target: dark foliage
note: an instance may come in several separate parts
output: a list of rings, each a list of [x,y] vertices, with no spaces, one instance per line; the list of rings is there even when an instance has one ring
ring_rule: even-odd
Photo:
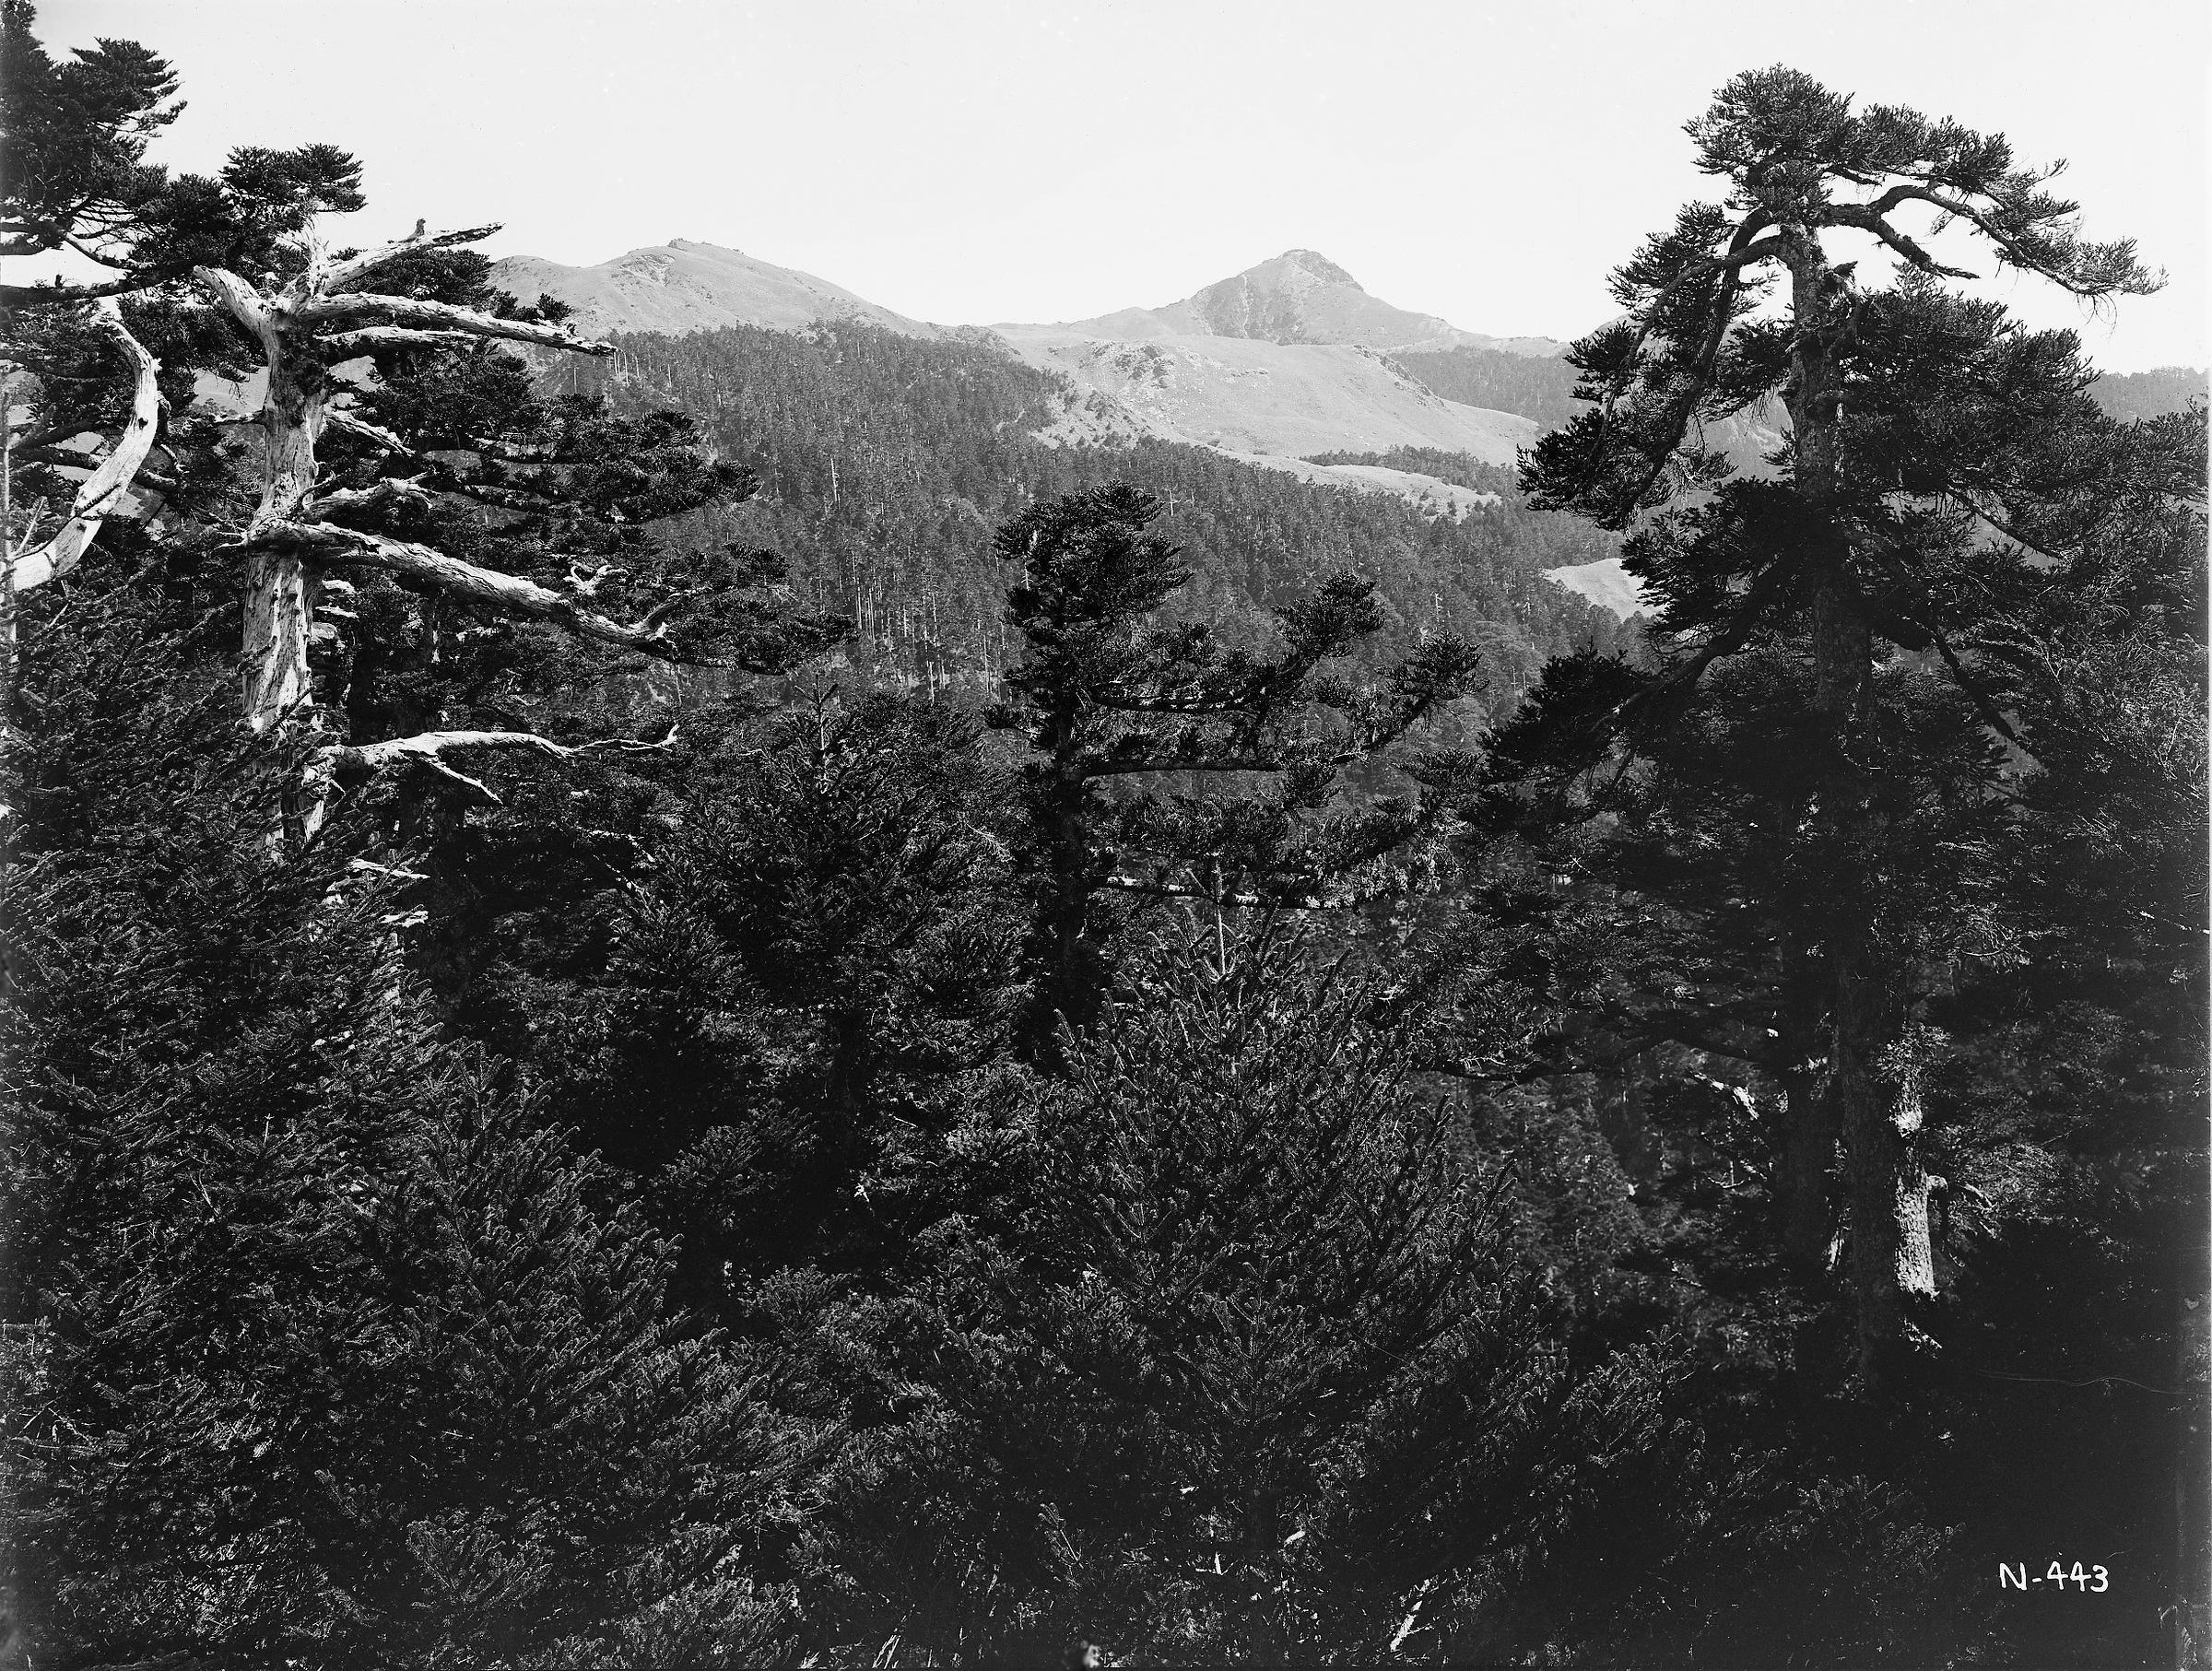
[[[2203,406],[2120,420],[2077,344],[1950,293],[1888,212],[1967,200],[2007,260],[2092,295],[2141,286],[2126,245],[2093,245],[2001,141],[1764,70],[1732,81],[1691,135],[1729,201],[1687,208],[1617,276],[1626,319],[1575,346],[1582,413],[1556,412],[1561,361],[1417,356],[1441,387],[1559,422],[1513,477],[1455,453],[1335,453],[1497,496],[1456,519],[1171,445],[1047,446],[1066,391],[985,342],[913,340],[851,324],[624,340],[611,375],[419,333],[366,337],[317,458],[334,517],[561,594],[562,608],[513,619],[411,581],[323,573],[312,683],[328,733],[251,732],[234,717],[240,552],[259,443],[194,397],[194,372],[240,370],[238,333],[168,283],[192,259],[281,277],[310,212],[359,206],[357,165],[328,147],[241,151],[209,182],[148,161],[180,90],[161,60],[126,41],[54,58],[6,6],[9,252],[90,244],[164,366],[161,447],[79,567],[8,600],[0,739],[0,1540],[11,1665],[486,1666],[1047,1664],[1092,1641],[1115,1663],[1736,1665],[2196,1664],[2206,1639],[2206,1008]],[[11,291],[13,550],[131,399],[116,340],[68,300]],[[1868,1392],[1851,1257],[1873,1219],[1856,1174],[1923,1189],[1933,1277],[1911,1371]],[[1880,1134],[1838,1124],[1849,959],[1895,994],[1884,1045],[1918,1172],[1862,1166]],[[1808,225],[1883,238],[1920,272],[1879,293],[1827,266],[1778,320],[1735,253]],[[490,290],[480,256],[428,243],[381,273],[393,293],[530,323],[560,314]],[[316,751],[429,731],[536,735],[338,771],[312,841],[283,833]],[[1619,554],[1644,586],[1653,631],[1624,633],[1544,573]],[[2104,1595],[2001,1592],[1993,1566],[2064,1558],[2108,1569]],[[591,599],[669,638],[618,655],[563,629]],[[1762,393],[1792,425],[1744,470]]]

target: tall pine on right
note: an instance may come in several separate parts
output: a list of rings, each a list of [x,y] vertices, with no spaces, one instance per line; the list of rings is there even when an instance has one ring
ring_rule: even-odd
[[[2089,377],[2064,335],[2025,336],[1994,308],[1957,297],[1942,282],[1971,276],[1939,261],[1913,234],[1921,219],[1963,225],[1996,259],[2089,300],[2156,289],[2129,241],[2085,241],[2072,204],[2044,189],[2057,171],[2018,167],[2007,141],[1891,106],[1866,107],[1781,66],[1737,76],[1688,129],[1700,171],[1725,182],[1724,202],[1689,205],[1613,276],[1624,317],[1573,345],[1584,411],[1523,455],[1523,484],[1540,506],[1571,510],[1631,535],[1626,559],[1656,606],[1662,670],[1584,707],[1583,740],[1633,752],[1659,746],[1721,658],[1788,641],[1801,652],[1813,786],[1801,839],[1824,882],[1791,932],[1817,972],[1825,1055],[1821,1094],[1792,1100],[1783,1147],[1808,1162],[1789,1168],[1793,1221],[1835,1218],[1824,1182],[1838,1136],[1848,1158],[1850,1265],[1861,1388],[1878,1399],[1930,1341],[1914,1316],[1936,1289],[1928,1171],[1920,1143],[1932,1036],[1922,1017],[1936,975],[1898,923],[1891,779],[1913,747],[1912,721],[1886,698],[1886,669],[1939,665],[1992,737],[2031,750],[2006,703],[2005,670],[1976,632],[2032,576],[2063,580],[2079,554],[2109,535],[2109,518],[2079,514],[2085,479],[2107,504],[2191,491],[2182,457],[2100,423],[2081,392]],[[1704,443],[1702,425],[1778,399],[1789,426],[1771,479],[1739,478]],[[1898,259],[1900,284],[1865,289],[1838,245],[1854,234]],[[1763,313],[1759,303],[1786,283],[1786,306]]]

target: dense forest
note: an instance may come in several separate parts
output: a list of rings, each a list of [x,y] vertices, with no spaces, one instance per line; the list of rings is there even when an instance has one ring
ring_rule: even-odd
[[[2002,140],[1765,70],[1731,80],[1689,141],[1731,194],[1648,237],[1614,277],[1623,318],[1573,346],[1574,402],[1512,473],[1435,453],[1368,457],[1498,494],[1457,520],[1172,445],[1046,446],[1057,386],[989,348],[842,325],[585,343],[553,303],[492,288],[477,228],[371,241],[359,160],[330,146],[238,149],[213,178],[160,166],[179,80],[146,45],[48,52],[27,0],[7,0],[1,253],[89,251],[105,278],[1,289],[8,378],[0,770],[6,1109],[0,1277],[6,1654],[24,1667],[1159,1665],[2117,1665],[2206,1663],[2206,411],[2115,418],[2077,343],[1960,297],[1890,213],[1932,205],[2042,280],[2096,298],[2148,288],[2130,245],[2093,243]],[[1541,573],[1618,553],[1651,606],[1626,630]],[[1759,408],[1788,429],[1771,470],[1733,471],[1702,427]],[[1900,284],[1862,291],[1842,251],[1872,236],[1910,258]],[[198,393],[259,372],[246,418]]]
[[[1543,577],[1543,571],[1617,554],[1618,539],[1572,516],[1529,509],[1507,470],[1436,453],[1422,471],[1500,495],[1500,503],[1458,520],[1427,516],[1395,498],[1312,484],[1190,445],[1148,441],[1116,447],[1054,447],[1037,441],[1069,394],[1050,376],[988,347],[911,338],[850,321],[820,324],[806,337],[742,326],[678,337],[618,336],[613,359],[552,367],[552,382],[565,392],[606,394],[625,411],[666,406],[693,415],[718,451],[754,470],[759,491],[741,504],[705,512],[677,540],[759,542],[786,555],[794,588],[818,607],[849,612],[856,636],[844,655],[866,675],[987,693],[1020,652],[1002,608],[1008,574],[991,552],[992,528],[1029,503],[1125,479],[1161,501],[1160,532],[1179,545],[1194,577],[1169,610],[1257,640],[1276,612],[1331,571],[1352,567],[1374,582],[1386,617],[1374,653],[1401,652],[1426,633],[1460,633],[1484,648],[1487,690],[1469,712],[1478,716],[1507,711],[1550,656],[1587,648],[1611,654],[1625,643],[1615,618]]]

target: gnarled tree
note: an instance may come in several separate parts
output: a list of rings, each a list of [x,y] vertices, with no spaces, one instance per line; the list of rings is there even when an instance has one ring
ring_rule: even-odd
[[[1961,568],[2016,572],[2037,560],[2007,517],[2020,458],[1982,446],[1977,469],[1924,468],[1938,436],[1899,449],[1912,427],[1894,404],[1873,427],[1855,425],[1858,390],[1909,382],[1898,368],[1940,366],[1947,350],[1938,280],[1969,276],[1937,260],[1914,234],[1914,216],[1961,224],[2006,264],[2091,299],[2155,288],[2129,242],[2088,243],[2078,234],[2075,206],[2043,189],[2057,171],[2018,168],[2006,141],[1893,106],[1853,107],[1801,73],[1779,67],[1736,76],[1689,130],[1701,171],[1726,182],[1724,203],[1690,205],[1613,277],[1626,317],[1574,345],[1585,411],[1524,458],[1524,481],[1537,501],[1625,529],[1686,490],[1720,489],[1689,515],[1659,515],[1632,544],[1630,565],[1659,595],[1671,665],[1601,717],[1607,730],[1630,738],[1667,724],[1712,663],[1785,630],[1805,635],[1816,782],[1813,804],[1822,909],[1804,947],[1819,958],[1829,1091],[1791,1111],[1794,1123],[1836,1117],[1852,1165],[1851,1241],[1862,1379],[1872,1391],[1922,1337],[1909,1312],[1935,1289],[1926,1171],[1919,1151],[1926,1033],[1917,1023],[1916,971],[1884,947],[1876,930],[1886,884],[1884,764],[1897,734],[1884,720],[1877,674],[1899,652],[1934,652],[1992,733],[2018,740],[1959,632]],[[1700,425],[1778,397],[1791,430],[1780,483],[1725,483],[1728,466],[1704,447]],[[1871,241],[1908,270],[1900,306],[1877,306],[1830,245],[1850,235]],[[1770,317],[1758,305],[1778,281],[1787,283],[1787,308]],[[1986,355],[1990,330],[1968,327]],[[1835,1136],[1812,1129],[1808,1152]]]

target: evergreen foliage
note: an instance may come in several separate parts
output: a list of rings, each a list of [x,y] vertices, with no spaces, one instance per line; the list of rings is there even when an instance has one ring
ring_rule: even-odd
[[[1471,645],[1446,636],[1425,641],[1372,691],[1322,670],[1382,625],[1372,582],[1342,573],[1278,614],[1279,646],[1261,655],[1222,646],[1205,625],[1155,624],[1158,607],[1191,578],[1172,545],[1147,531],[1160,505],[1124,482],[1035,505],[998,531],[997,550],[1024,568],[1007,606],[1030,652],[1005,680],[1009,698],[990,714],[994,726],[1019,731],[1035,758],[1024,772],[1033,846],[1043,855],[1039,959],[1052,973],[1043,997],[1073,1019],[1088,1020],[1097,995],[1106,936],[1092,913],[1093,897],[1109,888],[1147,898],[1211,900],[1218,909],[1288,904],[1316,910],[1387,886],[1363,871],[1433,826],[1437,807],[1406,796],[1326,811],[1343,769],[1376,756],[1472,688],[1477,660]],[[1172,775],[1188,781],[1261,780],[1268,788],[1191,794],[1136,788],[1112,797],[1115,785]],[[1468,774],[1465,758],[1442,753],[1398,762],[1415,783],[1445,787]]]
[[[821,1446],[814,1428],[774,1413],[763,1370],[667,1305],[668,1256],[617,1177],[540,1124],[495,1065],[441,1041],[403,947],[421,913],[397,910],[392,882],[328,851],[272,865],[264,838],[284,763],[255,759],[221,685],[181,664],[179,616],[110,570],[28,622],[29,723],[10,762],[21,785],[9,856],[7,1159],[12,1591],[35,1597],[47,1650],[119,1661],[182,1653],[230,1662],[474,1663],[712,1605],[716,1626],[771,1641],[782,1604],[726,1563],[777,1538]]]
[[[2121,422],[2077,343],[1951,292],[1898,211],[1960,216],[2012,262],[2090,295],[2143,287],[2127,245],[2094,245],[1998,138],[1836,96],[1787,69],[1738,76],[1690,134],[1727,201],[1688,208],[1617,276],[1624,319],[1575,347],[1583,406],[1508,474],[1425,449],[1342,455],[1498,495],[1456,520],[1173,445],[1048,446],[1067,392],[985,341],[914,341],[853,324],[623,340],[611,371],[519,359],[487,336],[564,347],[558,305],[496,292],[464,231],[351,254],[317,245],[318,216],[359,206],[358,165],[330,147],[240,150],[213,182],[152,161],[180,88],[134,42],[53,56],[7,4],[6,253],[88,243],[120,277],[86,291],[8,289],[8,575],[0,700],[0,1536],[11,1665],[482,1666],[1044,1664],[1085,1638],[1117,1663],[2144,1664],[2202,1660],[2212,1543],[2192,1481],[2205,1477],[2206,590],[2203,405]],[[252,308],[290,284],[321,302],[258,429],[202,394],[270,357]],[[239,706],[274,575],[302,629],[294,707]],[[1543,572],[1620,554],[1655,622],[1627,635]],[[2110,1569],[2107,1595],[1993,1591],[1990,1566],[2065,1553]],[[118,459],[133,482],[56,551],[54,507]],[[1879,239],[1915,270],[1869,291],[1818,241]],[[1753,472],[1723,428],[1771,394],[1791,427]],[[237,276],[223,313],[176,281],[196,262]],[[1552,371],[1451,355],[1468,378]]]
[[[1484,653],[1487,690],[1467,704],[1458,742],[1471,740],[1477,720],[1502,713],[1548,657],[1594,642],[1609,651],[1623,643],[1618,620],[1542,576],[1545,570],[1615,556],[1618,542],[1571,517],[1532,512],[1499,472],[1456,457],[1433,473],[1503,493],[1504,502],[1460,519],[1430,518],[1388,497],[1316,485],[1191,446],[1147,441],[1119,447],[1047,446],[1032,437],[1056,418],[1064,397],[1047,375],[986,346],[905,337],[841,320],[818,324],[806,338],[740,326],[670,338],[620,337],[611,368],[578,363],[556,369],[563,382],[590,388],[609,378],[617,403],[672,405],[692,413],[726,453],[757,471],[761,491],[733,516],[701,520],[686,543],[765,545],[788,557],[795,591],[816,611],[850,611],[858,637],[850,653],[861,671],[979,702],[1022,652],[1000,608],[1006,576],[991,556],[994,528],[1030,505],[1123,480],[1162,502],[1159,531],[1182,550],[1194,580],[1168,606],[1175,617],[1205,621],[1230,642],[1249,644],[1265,635],[1272,617],[1333,572],[1348,571],[1374,582],[1384,622],[1354,662],[1374,669],[1404,657],[1425,633],[1465,637]]]

